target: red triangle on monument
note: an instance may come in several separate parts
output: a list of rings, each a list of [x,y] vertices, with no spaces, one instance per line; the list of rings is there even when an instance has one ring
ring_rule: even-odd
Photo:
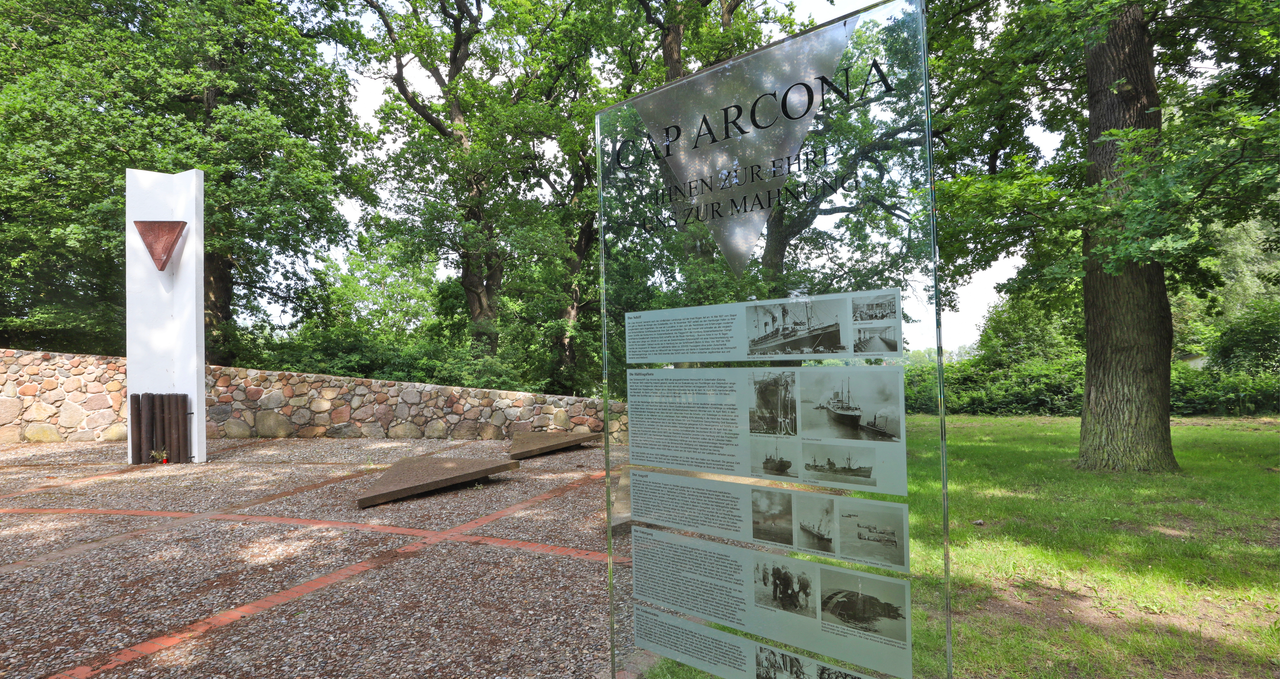
[[[133,221],[158,270],[163,272],[170,260],[187,221]]]

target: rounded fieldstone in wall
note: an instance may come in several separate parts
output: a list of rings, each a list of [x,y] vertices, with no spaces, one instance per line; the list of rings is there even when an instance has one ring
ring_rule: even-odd
[[[237,419],[227,419],[223,425],[223,430],[227,438],[249,438],[252,434],[250,426],[246,423]]]
[[[422,438],[423,435],[422,430],[412,423],[406,422],[391,426],[388,433],[389,437],[395,439]]]
[[[221,404],[207,408],[207,417],[216,422],[222,422],[228,419],[232,413],[234,407],[230,404]]]
[[[123,441],[127,440],[128,434],[126,423],[117,422],[106,428],[101,435],[101,440],[106,441]]]
[[[286,402],[286,396],[279,390],[274,390],[265,394],[262,398],[258,399],[258,407],[264,409],[274,409],[283,406]]]
[[[36,423],[27,426],[23,434],[25,440],[33,442],[62,442],[63,438],[59,433],[56,426],[44,423]]]
[[[0,398],[0,424],[7,424],[17,420],[22,410],[22,400],[17,398]]]
[[[0,444],[17,443],[21,440],[21,427],[18,425],[10,425],[8,426],[0,426]]]
[[[57,409],[40,401],[35,401],[27,410],[23,417],[24,420],[31,421],[40,421],[45,420],[57,413]]]
[[[59,425],[65,428],[74,428],[80,424],[85,418],[86,414],[84,410],[77,404],[67,401],[62,404],[59,413]]]
[[[293,434],[294,426],[282,415],[274,411],[262,411],[257,414],[255,424],[258,437],[267,438],[283,438]]]
[[[348,422],[332,425],[326,433],[326,437],[347,439],[352,438],[360,438],[362,434],[361,430],[352,423]]]
[[[444,420],[438,419],[427,423],[424,433],[424,438],[437,439],[445,439],[448,435],[448,429]]]

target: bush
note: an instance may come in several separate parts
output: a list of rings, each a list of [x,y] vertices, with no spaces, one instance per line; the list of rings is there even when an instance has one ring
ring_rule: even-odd
[[[1280,412],[1280,375],[1269,373],[1252,375],[1242,372],[1227,372],[1216,370],[1198,370],[1178,361],[1173,367],[1171,390],[1171,411],[1177,415],[1232,415],[1237,416],[1267,414]]]
[[[1244,311],[1224,328],[1211,346],[1211,361],[1214,368],[1233,373],[1247,373],[1253,375],[1280,375],[1280,299],[1262,298],[1250,302]]]
[[[1000,370],[991,370],[974,358],[946,364],[944,377],[947,412],[962,414],[1076,416],[1081,414],[1084,379],[1084,356],[1076,354],[1056,360],[1031,360]],[[1272,374],[1251,375],[1246,373],[1196,369],[1177,361],[1172,367],[1171,412],[1176,415],[1260,415],[1280,412],[1280,376]],[[906,404],[909,414],[936,413],[936,367],[929,365],[913,365],[906,368]]]

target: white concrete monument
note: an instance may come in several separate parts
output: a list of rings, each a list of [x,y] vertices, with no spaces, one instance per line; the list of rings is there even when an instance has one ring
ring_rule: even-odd
[[[128,387],[130,394],[155,393],[186,394],[188,399],[189,451],[192,462],[206,462],[205,345],[203,294],[204,271],[203,172],[197,169],[173,175],[127,168],[125,229]],[[130,449],[138,428],[130,426]]]

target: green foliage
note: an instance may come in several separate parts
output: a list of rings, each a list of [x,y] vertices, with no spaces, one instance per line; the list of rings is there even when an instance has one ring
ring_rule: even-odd
[[[1057,313],[1050,312],[1032,296],[1006,297],[990,308],[985,318],[980,336],[975,348],[977,352],[976,365],[989,370],[1003,370],[1019,364],[1033,361],[1050,362],[1071,359],[1083,353],[1083,319],[1080,307],[1069,308]]]
[[[1210,260],[1231,230],[1260,218],[1274,223],[1280,203],[1280,121],[1274,96],[1280,77],[1273,65],[1280,54],[1273,28],[1280,19],[1276,4],[1255,0],[1139,3],[1149,19],[1163,119],[1163,130],[1116,130],[1101,139],[1118,144],[1115,178],[1089,187],[1086,180],[1089,100],[1084,60],[1125,2],[979,2],[945,0],[929,3],[931,70],[937,79],[938,185],[940,244],[947,281],[959,282],[1013,251],[1026,262],[1006,291],[1038,290],[1049,302],[1073,297],[1083,270],[1081,234],[1089,230],[1106,243],[1094,252],[1110,272],[1119,272],[1129,263],[1162,263],[1173,290],[1206,291],[1222,283]],[[1063,135],[1057,153],[1044,159],[1029,139],[1035,126]],[[1200,65],[1214,63],[1211,74]]]
[[[347,226],[333,204],[340,195],[361,195],[365,181],[347,157],[360,138],[349,113],[350,89],[345,69],[323,55],[320,48],[344,28],[326,6],[298,5],[291,10],[269,3],[222,0],[176,3],[141,0],[80,1],[0,0],[0,83],[0,244],[0,345],[123,354],[123,220],[125,167],[173,173],[197,167],[205,172],[207,273],[224,272],[227,284],[209,289],[227,320],[231,311],[252,312],[261,298],[299,311],[308,302],[306,258],[346,239]],[[217,353],[222,336],[214,333],[210,352]]]
[[[1246,310],[1225,327],[1213,343],[1212,350],[1213,365],[1225,371],[1240,372],[1256,375],[1280,376],[1280,299],[1273,297],[1256,299],[1248,304]]]
[[[944,376],[947,412],[978,415],[1020,415],[1079,416],[1082,405],[1084,378],[1084,356],[1078,355],[1051,361],[1034,359],[994,372],[982,365],[979,358],[946,363]],[[1280,377],[1273,373],[1254,374],[1195,369],[1179,361],[1172,364],[1171,411],[1182,416],[1207,415],[1254,416],[1280,412]],[[906,369],[906,404],[909,413],[930,413],[936,409],[936,366],[910,365]]]
[[[506,327],[507,312],[500,315],[497,327],[501,340],[495,353],[475,345],[464,292],[456,278],[435,279],[436,267],[407,265],[404,250],[394,243],[380,246],[361,236],[357,248],[349,252],[342,263],[326,259],[316,274],[320,309],[281,333],[263,324],[241,331],[237,351],[251,365],[298,372],[360,376],[378,379],[542,392],[548,389],[554,364],[544,346],[551,341],[532,323]],[[591,393],[592,385],[588,383],[577,393]],[[581,338],[589,348],[594,337]],[[579,325],[592,333],[590,322]],[[506,310],[516,317],[525,312]]]
[[[1171,390],[1171,411],[1182,416],[1204,415],[1253,416],[1280,412],[1280,374],[1272,373],[1251,374],[1244,372],[1228,372],[1217,370],[1199,370],[1177,361],[1173,366]]]
[[[1033,297],[1013,296],[993,305],[985,320],[975,356],[944,363],[947,412],[978,415],[1022,415],[1077,416],[1081,413],[1085,372],[1085,364],[1079,307],[1069,307],[1058,313],[1047,312]],[[1171,407],[1176,415],[1253,415],[1280,412],[1280,376],[1274,367],[1257,369],[1280,354],[1280,324],[1276,312],[1280,304],[1266,297],[1248,304],[1249,313],[1243,314],[1228,328],[1236,328],[1223,337],[1239,338],[1229,347],[1220,342],[1215,346],[1235,357],[1232,362],[1217,361],[1213,370],[1198,370],[1176,359],[1172,364]],[[936,366],[926,361],[926,352],[914,352],[906,370],[908,412],[929,413],[936,409]]]

